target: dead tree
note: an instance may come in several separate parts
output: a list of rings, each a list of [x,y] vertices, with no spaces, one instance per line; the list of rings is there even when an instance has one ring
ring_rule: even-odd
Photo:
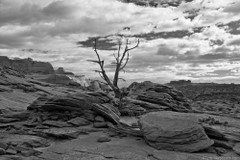
[[[130,40],[126,39],[125,46],[123,46],[121,41],[119,41],[117,52],[117,54],[113,54],[113,55],[115,59],[114,63],[113,63],[115,67],[115,71],[114,75],[113,80],[110,79],[106,72],[104,68],[104,60],[102,60],[97,50],[97,39],[95,39],[94,48],[97,58],[97,60],[89,60],[92,62],[99,64],[100,70],[95,70],[95,72],[99,73],[100,77],[106,82],[101,82],[103,83],[111,87],[111,88],[114,92],[115,96],[115,98],[119,98],[121,100],[123,95],[119,87],[118,86],[118,82],[120,79],[125,81],[124,79],[119,77],[120,70],[125,72],[125,70],[124,69],[128,63],[130,58],[130,51],[138,47],[140,42],[138,38],[138,40],[136,45],[132,47],[129,47],[129,41]]]

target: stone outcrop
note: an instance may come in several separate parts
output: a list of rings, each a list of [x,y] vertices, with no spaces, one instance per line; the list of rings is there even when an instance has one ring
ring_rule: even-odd
[[[141,130],[147,143],[154,148],[168,150],[173,151],[194,152],[205,149],[211,146],[214,142],[208,138],[202,126],[198,124],[198,120],[197,118],[181,116],[175,117],[173,112],[157,112],[151,113],[145,115],[141,118],[139,122]],[[182,113],[177,113],[180,114]]]
[[[71,72],[66,72],[63,67],[59,67],[56,71],[55,69],[55,73],[58,74],[72,75],[75,75]]]
[[[176,81],[170,81],[169,85],[174,85],[172,86],[179,85],[190,85],[191,83],[191,81],[189,80],[180,80]]]
[[[238,84],[225,84],[205,83],[191,83],[193,84],[183,85],[174,85],[174,87],[181,91],[185,96],[193,101],[192,108],[195,110],[208,113],[219,114],[227,116],[231,116],[240,117],[240,85]]]
[[[25,73],[36,73],[47,74],[51,74],[55,72],[52,65],[50,63],[46,62],[42,62],[34,61],[30,58],[24,59],[9,59],[9,58],[4,56],[0,56],[0,65],[14,68],[19,71],[21,71]]]
[[[47,99],[45,99],[39,98],[28,107],[28,110],[45,111],[51,112],[51,111],[55,112],[56,111],[74,111],[85,115],[86,119],[93,121],[95,120],[96,115],[99,115],[103,117],[110,122],[117,124],[119,123],[119,118],[120,114],[118,110],[114,106],[109,103],[112,100],[105,94],[100,92],[98,93],[91,92],[87,93],[81,93],[73,95],[63,96],[55,96],[51,98]]]
[[[132,100],[133,103],[142,104],[141,107],[146,108],[150,108],[159,109],[168,108],[168,110],[183,112],[187,112],[191,110],[190,103],[190,101],[179,91],[172,87],[165,85],[164,85],[153,83],[149,81],[144,81],[146,82],[139,83],[135,82],[130,85],[127,89],[129,92],[128,96],[133,99],[137,99],[139,101]],[[155,104],[153,105],[147,105],[149,104]],[[146,103],[141,103],[144,102]]]
[[[68,85],[72,82],[70,78],[67,76],[63,74],[53,74],[49,75],[46,79],[41,79],[41,81],[49,83],[56,84]]]

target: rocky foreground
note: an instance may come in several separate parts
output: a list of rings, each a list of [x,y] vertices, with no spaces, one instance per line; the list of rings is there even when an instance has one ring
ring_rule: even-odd
[[[0,160],[79,160],[129,160],[216,160],[221,159],[230,160],[236,160],[240,159],[240,121],[237,114],[227,116],[216,113],[215,114],[203,112],[196,110],[194,101],[187,98],[178,90],[172,87],[164,85],[156,84],[150,82],[134,83],[127,88],[128,95],[124,99],[121,106],[119,106],[119,101],[108,95],[103,92],[95,92],[84,90],[80,87],[71,88],[38,81],[15,70],[15,69],[7,67],[0,67]]]

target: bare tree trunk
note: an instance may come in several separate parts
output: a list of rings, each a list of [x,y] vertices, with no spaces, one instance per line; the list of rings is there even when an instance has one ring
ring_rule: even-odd
[[[113,80],[110,79],[107,74],[104,68],[104,60],[101,60],[100,56],[97,50],[97,40],[95,40],[94,50],[96,54],[98,59],[96,60],[88,60],[90,61],[99,64],[100,68],[100,70],[95,70],[105,82],[101,82],[111,87],[114,92],[115,96],[115,98],[119,98],[120,100],[121,101],[123,97],[122,93],[118,86],[118,80],[120,79],[125,81],[124,79],[119,77],[119,73],[120,71],[124,71],[124,69],[126,66],[129,60],[130,56],[129,51],[134,49],[138,47],[139,43],[139,38],[137,44],[131,48],[128,47],[129,43],[128,39],[126,39],[126,42],[125,47],[121,55],[120,51],[121,53],[122,44],[123,43],[119,42],[118,52],[117,55],[114,55],[116,62],[115,61],[116,67],[115,72]]]

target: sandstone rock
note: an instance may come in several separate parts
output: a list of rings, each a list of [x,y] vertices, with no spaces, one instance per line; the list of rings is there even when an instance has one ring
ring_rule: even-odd
[[[236,154],[240,155],[240,143],[238,143],[233,147],[233,151],[234,150]]]
[[[122,116],[127,115],[132,116],[136,116],[144,114],[146,111],[147,110],[140,105],[142,104],[136,104],[131,102],[127,100],[124,100],[121,107],[120,106],[119,110]],[[137,99],[136,101],[138,101]]]
[[[0,64],[3,66],[9,66],[14,68],[20,71],[27,73],[35,73],[50,74],[55,72],[52,65],[50,63],[46,62],[42,62],[34,61],[30,58],[26,59],[9,59],[9,58],[4,56],[0,56]]]
[[[94,111],[106,119],[115,124],[118,124],[119,122],[119,117],[120,113],[119,113],[118,109],[117,109],[113,106],[109,104],[99,104],[95,103],[94,105],[93,103],[93,111]]]
[[[153,107],[156,109],[163,109],[163,107],[168,108],[168,110],[178,111],[183,112],[187,112],[191,110],[190,103],[190,101],[179,91],[172,87],[164,85],[158,84],[157,84],[147,81],[140,83],[135,82],[128,87],[129,92],[128,96],[134,99],[140,100],[141,103],[143,103],[141,101],[146,102],[151,104],[155,104],[154,106],[152,105],[152,106],[145,104],[145,106],[148,106]],[[141,106],[141,107],[145,108],[142,106]]]
[[[6,143],[0,142],[0,148],[4,149],[5,151],[8,147],[8,145]]]
[[[31,149],[32,150],[27,150],[21,151],[21,155],[27,157],[33,156],[37,156],[41,154],[43,152],[41,152],[37,150]]]
[[[97,122],[104,122],[106,120],[104,118],[100,116],[96,116],[94,120]]]
[[[0,155],[2,155],[6,154],[6,151],[4,149],[0,148]]]
[[[77,129],[69,128],[54,128],[50,129],[47,129],[40,132],[43,133],[47,135],[62,139],[66,139],[77,138],[80,133],[81,132]]]
[[[85,119],[86,119],[92,122],[95,120],[96,114],[96,113],[90,110],[88,110],[84,112],[84,115]]]
[[[17,153],[17,151],[11,148],[9,148],[6,150],[6,154],[11,155],[16,155]]]
[[[19,119],[9,118],[1,118],[0,116],[0,123],[9,123],[19,121]]]
[[[54,84],[58,84],[69,85],[72,81],[67,75],[61,74],[51,74],[50,76],[45,79],[41,79],[41,81]]]
[[[191,118],[185,117],[179,113],[179,117],[175,117],[173,112],[156,112],[154,113],[150,113],[145,115],[141,118],[139,122],[141,130],[147,143],[151,146],[158,149],[163,149],[168,150],[188,152],[195,152],[209,147],[213,145],[213,141],[209,139],[204,130],[203,127],[198,124],[198,119]]]
[[[97,140],[97,142],[103,143],[104,142],[110,142],[112,140],[107,136],[101,136],[103,137],[99,137]]]
[[[92,103],[106,103],[110,102],[111,99],[105,94],[103,93],[83,92],[84,93],[73,94],[65,96],[44,97],[40,97],[29,106],[28,105],[28,110],[32,110],[36,109],[46,111],[75,111],[83,113],[86,111],[84,110],[91,110],[92,108]]]
[[[56,71],[55,69],[55,73],[58,74],[65,74],[65,71],[63,67],[59,67]]]
[[[55,127],[59,127],[60,128],[65,127],[69,127],[70,125],[65,122],[56,121],[52,121],[48,120],[46,121],[44,121],[43,124],[44,125]]]
[[[0,92],[12,92],[13,90],[8,87],[0,85]]]
[[[30,112],[25,111],[23,112],[18,112],[6,114],[2,115],[2,117],[7,118],[9,118],[21,120],[25,120],[29,118],[30,116]]]
[[[104,128],[108,127],[108,126],[107,122],[94,122],[93,126],[96,128]]]
[[[48,140],[45,139],[40,137],[28,135],[19,135],[16,134],[12,135],[5,135],[7,136],[3,138],[4,143],[8,144],[9,147],[7,148],[10,149],[19,150],[19,151],[28,149],[37,148],[48,147],[50,145]],[[17,147],[19,148],[17,149],[13,149]],[[14,148],[11,147],[13,146]]]
[[[56,74],[60,74],[71,75],[75,75],[71,72],[66,72],[63,67],[59,67],[55,72]]]
[[[90,124],[90,122],[89,121],[85,119],[80,117],[76,117],[76,118],[70,120],[67,122],[75,126],[85,126]]]
[[[233,144],[231,144],[227,141],[224,141],[213,139],[214,141],[214,145],[212,146],[216,147],[225,148],[223,149],[232,150],[233,148]]]

